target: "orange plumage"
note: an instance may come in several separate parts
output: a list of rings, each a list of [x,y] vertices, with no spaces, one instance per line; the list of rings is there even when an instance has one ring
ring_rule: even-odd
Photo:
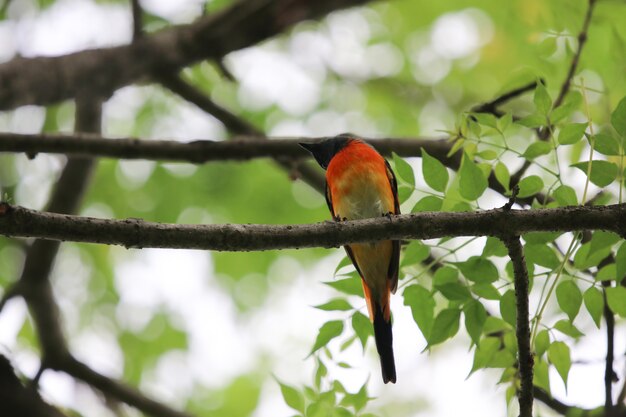
[[[300,144],[311,152],[321,166],[326,169],[326,199],[334,219],[338,221],[377,217],[393,214],[399,214],[399,207],[395,177],[387,162],[374,148],[351,135],[341,135],[318,144]],[[399,257],[399,242],[388,240],[368,243],[346,245],[345,249],[361,277],[370,318],[374,325],[375,340],[381,360],[381,365],[384,382],[396,382],[396,375],[392,344],[390,304],[390,293],[395,292],[397,286]]]

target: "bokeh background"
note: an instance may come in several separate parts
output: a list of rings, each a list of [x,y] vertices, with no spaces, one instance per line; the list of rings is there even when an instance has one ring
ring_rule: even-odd
[[[63,244],[51,278],[72,352],[101,373],[124,380],[166,403],[205,416],[289,416],[295,414],[283,401],[277,380],[296,387],[311,381],[319,356],[329,367],[328,383],[338,379],[353,393],[366,383],[372,400],[366,410],[381,416],[502,416],[507,410],[498,370],[482,370],[469,376],[472,365],[469,337],[462,331],[449,343],[429,350],[408,309],[398,296],[393,302],[396,360],[399,368],[398,385],[384,386],[380,380],[378,359],[371,339],[364,353],[357,342],[342,350],[341,345],[351,337],[351,329],[328,345],[334,360],[309,353],[322,323],[345,316],[313,308],[339,295],[327,285],[344,255],[341,249],[315,249],[246,253],[213,253],[179,250],[135,250],[87,244]],[[452,1],[436,2],[400,0],[335,12],[318,21],[298,24],[293,30],[254,47],[228,54],[223,64],[235,79],[230,81],[214,62],[202,62],[183,71],[183,76],[217,101],[270,136],[310,137],[352,132],[368,137],[447,137],[465,111],[510,89],[542,77],[554,96],[568,68],[588,2],[577,0]],[[79,214],[107,218],[137,217],[153,221],[179,223],[312,223],[330,218],[323,197],[300,180],[293,180],[269,160],[198,165],[135,161],[102,160]],[[132,36],[132,15],[127,1],[57,0],[0,0],[0,63],[19,56],[55,56],[85,49],[129,43]],[[103,135],[187,141],[197,139],[227,140],[229,133],[219,121],[160,86],[145,84],[121,88],[104,104]],[[589,88],[590,116],[602,123],[626,90],[626,8],[622,1],[599,1],[575,83]],[[32,160],[23,155],[0,154],[0,194],[12,203],[35,209],[43,208],[66,158],[41,154]],[[579,326],[591,337],[571,346],[573,359],[582,361],[572,367],[567,391],[558,376],[552,378],[553,395],[569,403],[592,408],[603,403],[604,341],[589,317],[581,315]],[[12,299],[0,314],[0,349],[24,376],[33,378],[40,364],[38,345],[23,299]],[[75,104],[66,102],[48,107],[28,106],[0,113],[0,130],[21,133],[72,132]],[[60,372],[46,371],[40,381],[42,394],[49,401],[89,417],[116,415],[89,387]],[[228,6],[230,0],[141,0],[147,32],[186,22]],[[5,288],[20,275],[24,254],[20,241],[0,237],[0,286]],[[622,330],[616,333],[616,369],[623,375],[626,338]],[[483,248],[485,239],[475,239],[453,255],[460,261]],[[509,108],[521,114],[532,111],[532,94],[515,101]],[[502,206],[504,197],[488,192],[480,201],[481,209]],[[563,168],[573,184],[584,184],[584,174]],[[418,178],[417,191],[403,211],[427,193]],[[523,148],[529,136],[519,132],[508,140]],[[123,406],[120,415],[137,416],[139,412]],[[362,298],[350,297],[351,303],[365,311]],[[408,160],[419,174],[422,162],[414,157]],[[523,160],[510,158],[511,172]]]

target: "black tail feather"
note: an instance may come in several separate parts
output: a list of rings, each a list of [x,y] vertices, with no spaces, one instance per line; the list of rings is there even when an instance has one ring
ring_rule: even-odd
[[[375,303],[374,320],[374,331],[377,350],[380,356],[382,375],[384,383],[390,382],[395,383],[396,381],[396,373],[392,341],[393,341],[391,320],[386,321],[381,307],[378,303]]]

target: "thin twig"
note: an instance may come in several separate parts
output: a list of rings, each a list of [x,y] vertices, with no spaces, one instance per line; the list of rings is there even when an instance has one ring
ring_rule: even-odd
[[[532,353],[530,339],[529,310],[529,278],[522,245],[519,236],[509,235],[501,239],[508,249],[509,256],[513,264],[514,274],[514,280],[517,314],[516,329],[516,333],[518,348],[518,368],[521,382],[521,386],[518,395],[520,411],[520,417],[532,417],[533,407],[533,373],[534,359]]]
[[[488,102],[477,105],[470,110],[475,113],[490,113],[499,116],[503,113],[497,108],[501,105],[527,92],[535,89],[538,81],[534,81],[523,86],[505,93],[498,97]]]
[[[581,30],[577,37],[578,41],[578,48],[572,59],[568,72],[559,92],[559,93],[553,104],[554,109],[561,105],[570,88],[571,82],[578,66],[581,55],[588,36],[588,32],[596,0],[588,0],[588,6]]]
[[[604,382],[605,388],[605,411],[609,414],[611,413],[614,406],[612,395],[612,385],[616,375],[613,367],[614,359],[614,344],[615,322],[614,314],[608,305],[606,294],[606,288],[611,286],[610,281],[604,281],[602,282],[604,289],[603,291],[604,303],[603,315],[605,320],[606,326],[607,350],[605,366]]]
[[[578,206],[530,210],[508,210],[496,209],[473,212],[426,212],[393,216],[394,222],[389,222],[387,218],[377,218],[334,223],[330,222],[311,224],[285,225],[237,224],[185,225],[147,222],[140,219],[113,220],[46,213],[0,203],[0,207],[8,207],[0,217],[0,234],[11,237],[32,237],[56,240],[121,245],[128,247],[180,248],[225,251],[251,251],[311,247],[336,247],[351,243],[383,240],[426,239],[440,238],[446,236],[500,236],[504,230],[515,235],[536,231],[550,231],[601,230],[610,231],[626,236],[626,204],[605,206],[585,207]]]

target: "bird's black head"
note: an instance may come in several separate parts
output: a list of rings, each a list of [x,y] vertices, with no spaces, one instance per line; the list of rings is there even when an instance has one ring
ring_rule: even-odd
[[[333,157],[351,141],[356,137],[351,134],[342,134],[335,137],[318,142],[310,143],[299,143],[303,148],[310,152],[322,168],[326,169]]]

